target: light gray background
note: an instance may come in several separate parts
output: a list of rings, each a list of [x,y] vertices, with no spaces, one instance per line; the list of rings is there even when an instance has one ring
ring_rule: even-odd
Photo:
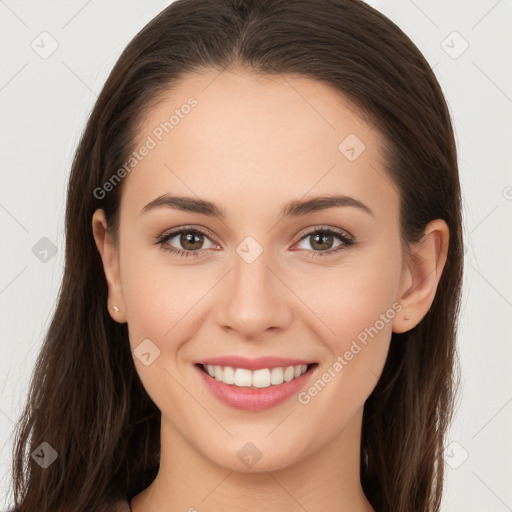
[[[459,338],[463,387],[450,438],[451,445],[443,512],[502,512],[512,509],[512,384],[511,380],[512,344],[511,328],[512,310],[512,158],[510,154],[512,106],[512,0],[451,1],[375,0],[368,2],[389,17],[411,37],[433,67],[446,96],[454,120],[463,193],[466,251],[463,308]],[[65,193],[72,157],[87,116],[111,68],[130,39],[170,1],[28,1],[0,0],[0,219],[1,233],[0,310],[1,314],[0,401],[0,510],[10,504],[11,431],[24,403],[32,368],[54,308],[62,274]],[[50,50],[53,38],[59,46],[47,59],[36,53]],[[54,257],[50,251],[53,245],[58,249]],[[51,36],[39,35],[46,30]]]

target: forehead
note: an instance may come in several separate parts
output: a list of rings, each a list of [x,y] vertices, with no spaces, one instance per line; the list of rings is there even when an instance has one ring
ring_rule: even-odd
[[[174,192],[206,198],[220,205],[239,203],[249,211],[265,203],[270,208],[277,208],[291,199],[336,192],[374,204],[376,211],[398,201],[395,187],[383,169],[380,134],[363,120],[349,102],[328,85],[305,77],[277,75],[260,75],[242,70],[218,71],[211,70],[187,75],[154,102],[141,123],[136,149],[146,144],[153,146],[138,163],[127,179],[126,195],[141,208],[157,196],[167,192]]]

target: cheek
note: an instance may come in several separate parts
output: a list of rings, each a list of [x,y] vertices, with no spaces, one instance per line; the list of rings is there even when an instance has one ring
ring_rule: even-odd
[[[398,252],[390,248],[387,254],[384,250],[348,260],[337,268],[331,268],[327,277],[325,269],[317,270],[317,274],[308,282],[315,283],[314,289],[309,285],[310,293],[306,294],[305,282],[301,281],[302,290],[297,295],[308,297],[308,307],[317,314],[314,321],[318,331],[324,333],[323,342],[330,354],[330,359],[325,364],[331,373],[325,376],[325,380],[334,383],[327,385],[332,390],[323,396],[345,407],[352,400],[355,407],[361,405],[373,389],[385,363],[391,338],[393,318],[402,307],[396,302],[401,266]]]
[[[126,243],[124,256],[121,260],[121,277],[124,301],[130,328],[130,336],[136,341],[137,337],[153,338],[168,343],[176,336],[175,332],[183,327],[194,315],[194,311],[198,302],[208,291],[210,284],[197,276],[201,273],[198,266],[172,265],[167,261],[163,250],[154,247],[148,248],[141,247],[140,241],[136,243],[128,239]]]
[[[307,297],[307,305],[329,330],[324,331],[330,334],[332,348],[341,350],[345,347],[346,341],[356,337],[366,329],[376,325],[379,331],[391,332],[391,322],[386,320],[395,313],[393,307],[397,294],[400,272],[400,264],[391,253],[387,258],[383,257],[374,257],[354,258],[340,264],[338,268],[331,267],[328,272],[324,269],[315,270],[307,279],[295,280],[301,287],[297,294],[302,297]],[[384,317],[384,326],[381,322]]]
[[[145,390],[160,410],[170,410],[183,400],[186,400],[177,381],[179,368],[177,359],[181,345],[194,336],[194,321],[195,305],[205,292],[204,287],[194,279],[193,270],[186,272],[155,261],[149,251],[138,253],[134,251],[122,260],[121,273],[123,293],[129,328],[129,340],[136,368]]]
[[[363,344],[368,335],[373,338],[381,336],[387,337],[391,331],[391,321],[394,314],[393,303],[395,296],[396,282],[390,278],[390,274],[384,274],[380,272],[373,273],[368,271],[359,279],[354,275],[352,279],[346,283],[343,293],[339,293],[334,301],[333,308],[337,314],[333,310],[332,320],[337,337],[341,342],[340,349],[346,347],[347,340],[360,340]],[[330,297],[336,297],[332,293]]]

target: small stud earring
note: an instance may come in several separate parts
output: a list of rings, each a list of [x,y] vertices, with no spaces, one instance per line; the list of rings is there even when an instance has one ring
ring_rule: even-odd
[[[111,307],[113,311],[117,313],[118,311],[119,313],[119,309],[116,305],[112,305]]]

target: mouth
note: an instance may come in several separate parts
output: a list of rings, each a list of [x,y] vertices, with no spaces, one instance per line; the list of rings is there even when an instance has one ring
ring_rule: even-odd
[[[255,389],[263,389],[278,386],[293,381],[310,371],[319,364],[314,363],[263,368],[252,370],[245,368],[197,363],[196,365],[201,371],[217,381],[226,384],[242,388]]]
[[[203,385],[215,398],[225,405],[234,408],[249,411],[263,411],[274,407],[288,400],[299,393],[315,376],[319,367],[318,363],[306,363],[302,361],[293,361],[302,363],[292,365],[263,367],[259,364],[252,370],[242,367],[242,363],[236,363],[240,366],[228,366],[197,363],[193,366]],[[253,362],[253,367],[257,365]]]

